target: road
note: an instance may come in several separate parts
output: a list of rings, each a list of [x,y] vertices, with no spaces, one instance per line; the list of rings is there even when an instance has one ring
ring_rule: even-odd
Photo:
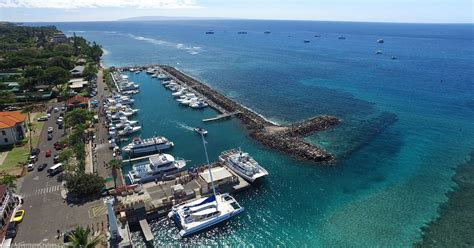
[[[23,222],[19,226],[17,235],[14,241],[17,244],[62,243],[62,239],[56,240],[57,230],[64,232],[73,228],[79,225],[85,227],[94,225],[97,231],[97,224],[102,225],[102,222],[106,223],[106,212],[102,199],[81,205],[68,205],[61,195],[62,183],[58,176],[50,177],[47,173],[47,169],[53,165],[53,156],[58,153],[53,146],[55,142],[59,141],[64,133],[64,129],[58,129],[58,125],[55,123],[60,112],[55,113],[53,110],[51,118],[44,125],[39,138],[38,147],[41,151],[34,170],[27,173],[23,180],[19,192],[24,198],[23,208],[26,212]],[[47,130],[49,126],[54,128],[52,140],[47,140]],[[49,165],[42,171],[38,171],[37,166],[46,162]],[[52,157],[44,157],[47,150],[52,150]],[[60,108],[61,103],[49,104],[49,106]]]

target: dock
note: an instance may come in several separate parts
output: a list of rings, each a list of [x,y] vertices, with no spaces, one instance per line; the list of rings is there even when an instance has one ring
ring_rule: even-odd
[[[151,231],[151,229],[146,219],[143,219],[139,221],[139,224],[141,228],[144,235],[146,241],[149,242],[153,241],[153,237],[154,237]]]
[[[234,116],[235,115],[240,114],[240,111],[236,111],[232,112],[218,115],[216,117],[204,119],[201,121],[205,122],[208,122],[221,120],[230,118]]]

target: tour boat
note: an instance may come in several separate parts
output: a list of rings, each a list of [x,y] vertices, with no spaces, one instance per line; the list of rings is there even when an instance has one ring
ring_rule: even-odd
[[[173,206],[171,210],[168,214],[168,217],[174,219],[176,223],[181,229],[178,234],[182,237],[188,236],[195,233],[211,227],[223,222],[241,213],[244,209],[235,199],[228,194],[216,194],[212,173],[206,146],[206,142],[203,135],[201,134],[202,141],[206,157],[211,184],[212,192],[213,192],[211,196],[199,199],[192,200]]]
[[[197,199],[178,205],[173,206],[172,210],[168,213],[168,217],[174,219],[177,224],[181,229],[179,232],[180,237],[185,237],[225,221],[241,213],[244,209],[233,197],[228,194],[215,194],[208,197]]]
[[[257,179],[268,175],[268,172],[262,167],[247,153],[243,153],[242,151],[233,149],[226,151],[222,152],[219,158],[220,161],[225,163],[230,169],[251,183],[257,180]]]
[[[193,129],[194,131],[198,133],[203,135],[207,135],[208,133],[208,131],[200,127],[197,127]]]
[[[149,182],[161,177],[179,172],[186,164],[186,160],[176,160],[172,155],[168,154],[156,154],[149,157],[148,161],[142,163],[134,164],[131,171],[129,171],[128,176],[132,184]]]
[[[122,151],[126,153],[135,154],[146,153],[151,152],[155,152],[168,149],[172,147],[174,145],[172,141],[171,143],[167,138],[161,136],[157,136],[157,137],[148,138],[143,140],[137,137],[135,137],[131,143],[122,148]]]

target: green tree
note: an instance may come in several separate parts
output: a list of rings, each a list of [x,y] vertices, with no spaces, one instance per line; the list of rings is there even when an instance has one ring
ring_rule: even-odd
[[[6,173],[7,172],[2,171],[1,173],[0,171],[0,183],[1,185],[5,185],[10,188],[10,190],[14,191],[16,188],[16,182],[17,178],[11,175]]]
[[[103,188],[104,188],[105,180],[101,177],[97,175],[93,174],[87,174],[80,171],[75,172],[77,173],[68,173],[65,175],[66,187],[69,195],[76,197],[82,197],[97,196],[101,193]]]
[[[15,98],[15,94],[11,93],[13,92],[5,91],[0,91],[0,106],[10,105],[16,101]]]
[[[88,64],[84,69],[83,74],[83,76],[88,79],[94,78],[98,71],[98,70],[96,66],[92,64]]]
[[[117,188],[117,181],[116,183],[117,177],[119,172],[122,167],[122,161],[118,159],[114,158],[115,159],[110,160],[107,165],[112,171],[112,175],[114,180],[114,187]]]
[[[87,122],[92,120],[94,115],[94,112],[84,109],[77,108],[66,113],[65,117],[66,125],[70,127],[74,127],[79,124],[83,124],[83,126]]]
[[[65,168],[69,171],[73,170],[70,163],[72,158],[74,154],[73,150],[72,150],[68,148],[63,150],[59,153],[59,161],[64,164]]]
[[[70,72],[61,67],[57,66],[53,66],[46,69],[43,76],[42,75],[41,81],[47,84],[55,85],[63,84],[68,82],[70,78]]]
[[[90,229],[85,229],[79,226],[69,235],[69,239],[71,240],[71,244],[67,246],[73,248],[93,248],[97,246],[100,242],[102,238],[102,236],[100,235],[90,239]]]
[[[74,68],[74,62],[69,58],[62,56],[57,56],[50,59],[48,65],[50,67],[57,66],[62,68],[66,70],[70,70]]]

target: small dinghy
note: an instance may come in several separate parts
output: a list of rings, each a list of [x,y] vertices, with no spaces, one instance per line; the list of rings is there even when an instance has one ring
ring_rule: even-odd
[[[198,127],[196,128],[193,129],[193,130],[198,133],[202,135],[207,135],[208,131],[202,128]]]

